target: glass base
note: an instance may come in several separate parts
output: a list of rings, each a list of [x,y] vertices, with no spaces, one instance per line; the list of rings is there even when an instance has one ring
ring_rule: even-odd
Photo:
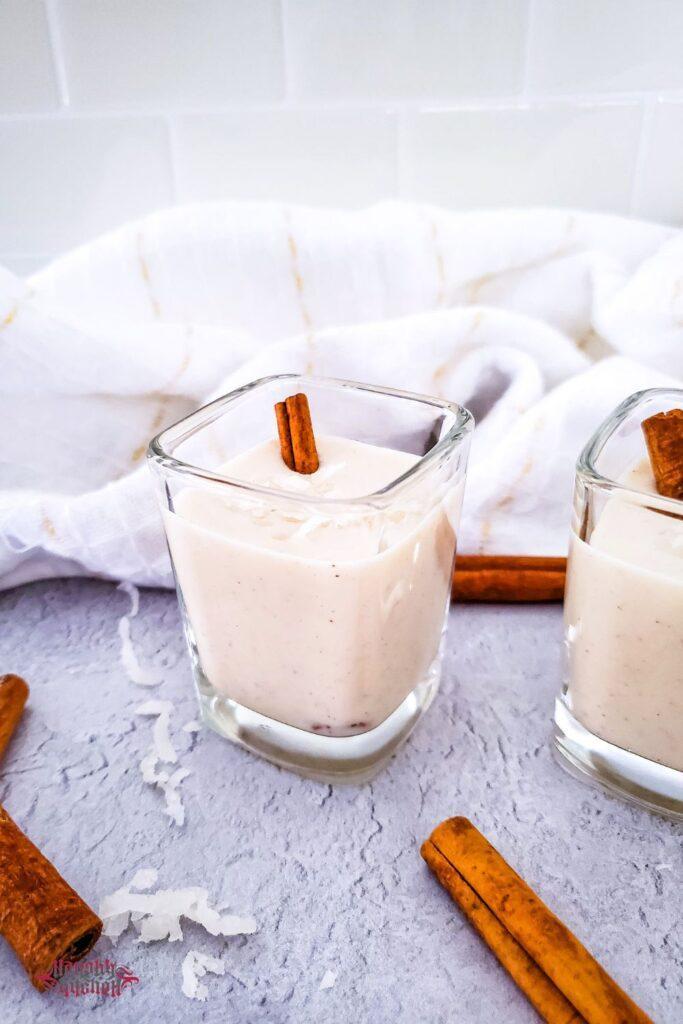
[[[683,773],[645,758],[614,745],[596,736],[579,723],[570,712],[563,698],[557,698],[555,708],[554,752],[561,766],[578,779],[592,781],[608,791],[649,810],[675,820],[683,820]]]
[[[222,736],[279,766],[319,782],[361,784],[373,778],[407,738],[430,704],[438,688],[440,676],[440,659],[436,660],[427,679],[418,685],[392,714],[374,729],[358,735],[339,737],[322,736],[275,721],[255,712],[216,692],[204,677],[196,679],[199,702],[203,721]]]

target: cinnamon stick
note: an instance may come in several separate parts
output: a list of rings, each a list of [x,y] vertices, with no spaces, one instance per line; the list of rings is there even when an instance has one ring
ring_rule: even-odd
[[[441,823],[422,846],[422,856],[445,888],[544,1019],[551,1024],[654,1024],[651,1020],[613,980],[587,950],[466,818],[456,817]]]
[[[100,936],[103,922],[84,902],[0,806],[0,933],[14,950],[35,987],[41,992],[50,987],[52,966],[56,960],[76,961],[88,953]],[[29,690],[24,680],[13,674],[0,678],[0,757],[4,751],[20,718]]]
[[[276,403],[275,409],[278,432],[280,444],[281,456],[283,460],[290,470],[295,471],[295,463],[288,415],[285,401]]]
[[[73,962],[82,958],[91,950],[101,934],[102,922],[61,876],[57,870],[18,827],[4,809],[0,806],[0,933],[13,949],[35,987],[41,992],[50,986],[51,966],[60,959]]]
[[[13,674],[0,675],[0,760],[8,744],[20,719],[29,693],[28,684],[20,677]]]
[[[659,413],[643,421],[642,427],[648,450],[650,461],[658,492],[664,496],[683,500],[683,409],[673,409],[666,412]]]
[[[582,1024],[583,1019],[575,1009],[500,922],[472,888],[430,840],[423,844],[421,852],[424,859],[441,884],[458,904],[463,913],[543,1019],[551,1024]]]
[[[458,601],[485,602],[542,602],[559,601],[563,600],[567,559],[562,557],[483,555],[457,555],[453,578],[452,599]]]
[[[305,394],[298,393],[275,405],[275,409],[282,460],[290,469],[303,474],[313,474],[319,467],[319,461],[308,401]]]

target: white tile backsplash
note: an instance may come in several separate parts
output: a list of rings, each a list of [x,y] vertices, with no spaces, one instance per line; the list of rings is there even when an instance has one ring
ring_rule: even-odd
[[[599,107],[570,107],[526,108],[511,110],[421,112],[409,116],[405,153],[406,166],[404,179],[408,196],[453,207],[541,205],[575,206],[610,211],[624,210],[629,204],[638,145],[641,114],[637,103]]]
[[[178,195],[181,201],[222,199],[268,199],[302,203],[353,206],[368,204],[396,193],[396,116],[382,111],[366,110],[359,112],[315,110],[287,110],[179,116],[173,123]]]
[[[521,87],[528,0],[372,0],[285,0],[285,19],[290,81],[294,96],[310,98],[369,99],[456,98],[516,93]]]
[[[533,0],[528,72],[529,91],[543,94],[580,92],[633,91],[683,88],[683,3],[679,0]]]
[[[648,113],[643,141],[643,151],[639,177],[634,197],[634,213],[644,218],[663,222],[672,221],[677,224],[683,224],[683,101],[677,102],[656,102]]]
[[[0,0],[0,114],[57,109],[59,102],[45,10],[41,0]]]
[[[17,120],[0,120],[0,252],[49,253],[75,245],[124,221],[170,203],[172,199],[167,127],[163,119],[113,117],[105,119],[68,118]]]
[[[24,274],[53,254],[132,217],[175,202],[221,198],[267,199],[356,207],[396,195],[461,207],[554,204],[601,209],[683,224],[683,0],[0,0],[0,259]]]
[[[284,91],[281,15],[279,0],[91,0],[57,0],[68,90],[72,105],[81,108],[181,107],[214,106],[229,102],[279,99]]]

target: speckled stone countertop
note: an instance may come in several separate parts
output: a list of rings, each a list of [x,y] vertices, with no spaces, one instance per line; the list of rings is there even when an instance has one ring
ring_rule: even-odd
[[[564,774],[551,758],[549,740],[552,702],[559,685],[560,612],[558,607],[454,607],[443,686],[428,715],[390,765],[373,783],[357,789],[314,784],[259,761],[208,731],[192,736],[179,728],[196,714],[175,595],[145,590],[131,636],[141,662],[162,671],[164,681],[153,692],[134,685],[121,667],[118,621],[129,609],[128,597],[107,583],[73,580],[30,585],[0,595],[0,670],[24,674],[32,686],[31,702],[0,771],[0,800],[93,907],[144,867],[157,867],[160,888],[202,885],[232,910],[257,917],[257,934],[229,939],[211,937],[195,924],[185,925],[183,942],[141,945],[131,929],[120,939],[115,956],[132,967],[141,980],[118,999],[35,993],[7,946],[0,942],[0,1019],[10,1024],[94,1019],[93,1013],[124,1022],[180,1021],[473,1024],[533,1022],[535,1014],[426,869],[419,855],[419,844],[442,818],[458,813],[469,816],[658,1024],[683,1022],[682,834],[677,826],[588,788]],[[181,785],[187,823],[178,829],[162,812],[163,797],[141,779],[138,763],[150,746],[151,720],[134,715],[135,706],[157,696],[175,702],[172,730],[182,764],[193,772]],[[180,964],[189,947],[223,957],[227,974],[206,977],[207,1002],[189,1001],[181,992]],[[318,988],[327,969],[337,973],[333,988]],[[99,955],[109,952],[109,940],[100,940]]]

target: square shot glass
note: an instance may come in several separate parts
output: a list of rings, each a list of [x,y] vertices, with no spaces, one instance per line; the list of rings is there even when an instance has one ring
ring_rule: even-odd
[[[257,380],[205,406],[152,439],[148,454],[159,497],[202,719],[221,735],[283,767],[322,781],[362,782],[372,777],[408,736],[429,705],[438,687],[458,527],[473,420],[466,408],[436,399],[352,382],[285,374]],[[295,472],[287,489],[249,483],[230,464],[264,443],[276,444],[274,404],[301,390],[308,395],[316,436],[342,439],[413,455],[409,468],[379,490],[341,498],[303,491]]]
[[[641,422],[658,413],[683,407],[683,390],[653,389],[633,394],[612,413],[585,447],[577,463],[565,603],[565,678],[562,692],[556,702],[554,744],[560,763],[579,778],[590,780],[627,799],[672,818],[683,819],[683,501],[657,494],[649,462]]]

